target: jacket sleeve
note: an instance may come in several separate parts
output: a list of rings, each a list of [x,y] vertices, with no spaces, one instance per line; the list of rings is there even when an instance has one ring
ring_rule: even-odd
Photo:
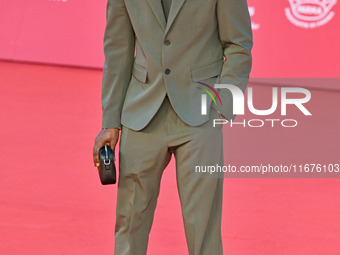
[[[252,58],[251,51],[253,44],[251,24],[247,2],[246,0],[217,0],[217,14],[219,35],[222,47],[224,52],[225,60],[220,76],[220,84],[228,84],[235,85],[241,89],[244,92],[248,82],[252,64]],[[222,106],[218,105],[217,107],[221,114],[229,120],[233,119],[237,116],[233,115],[232,107],[233,101],[231,92],[227,89],[219,89],[219,93],[222,101]]]
[[[123,0],[108,0],[106,14],[106,26],[104,36],[104,50],[105,60],[103,72],[101,101],[102,103],[102,128],[121,128],[121,113],[127,89],[131,78],[132,68],[134,58],[135,38],[134,32],[126,9]]]

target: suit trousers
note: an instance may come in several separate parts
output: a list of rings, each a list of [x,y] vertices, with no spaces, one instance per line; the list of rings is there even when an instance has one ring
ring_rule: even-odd
[[[176,161],[176,177],[182,212],[189,255],[222,255],[221,221],[223,185],[223,176],[195,172],[195,166],[223,165],[223,150],[222,127],[213,127],[213,118],[219,118],[218,114],[214,108],[210,109],[210,120],[199,126],[190,126],[181,120],[172,107],[168,97],[166,96],[160,108],[156,114],[144,129],[137,132],[122,125],[121,136],[119,146],[119,175],[116,214],[115,237],[115,255],[146,255],[149,237],[160,188],[160,183],[163,171],[168,164],[173,153]]]

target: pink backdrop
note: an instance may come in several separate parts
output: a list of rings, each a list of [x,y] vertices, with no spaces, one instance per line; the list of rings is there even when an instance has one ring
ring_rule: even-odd
[[[105,10],[106,0],[97,0],[95,1],[85,0],[0,0],[0,59],[36,62],[89,67],[102,67],[104,59],[102,49],[102,41],[105,25]]]
[[[340,26],[340,4],[335,0],[248,0],[254,31],[254,63],[252,77],[339,77],[340,64],[337,58],[340,54],[339,39],[338,31]],[[91,1],[87,0],[0,0],[0,59],[25,61],[66,65],[101,68],[104,60],[102,46],[102,41],[105,23],[105,10],[106,0]]]

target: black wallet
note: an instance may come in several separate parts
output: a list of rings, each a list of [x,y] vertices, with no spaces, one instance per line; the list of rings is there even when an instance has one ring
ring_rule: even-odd
[[[107,145],[104,145],[100,150],[100,161],[99,174],[102,185],[113,184],[117,183],[116,182],[116,169],[114,161],[114,154],[111,148]]]

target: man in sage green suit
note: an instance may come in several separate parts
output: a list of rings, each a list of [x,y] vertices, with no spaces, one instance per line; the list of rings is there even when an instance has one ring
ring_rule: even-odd
[[[233,84],[245,90],[251,68],[252,31],[246,0],[107,0],[107,22],[104,39],[105,60],[102,87],[102,106],[103,114],[102,129],[95,141],[94,150],[94,164],[98,168],[98,151],[101,146],[108,144],[115,149],[120,133],[119,156],[119,175],[115,235],[115,255],[146,255],[148,240],[160,187],[160,182],[163,171],[174,154],[176,161],[176,174],[189,255],[222,255],[221,221],[222,207],[223,179],[220,174],[212,178],[194,173],[194,166],[224,165],[221,127],[213,127],[213,119],[223,117],[230,120],[234,118],[232,107],[232,96],[229,90],[223,89],[217,90],[222,103],[214,104],[212,97],[207,97],[208,113],[203,115],[201,109],[202,88],[216,84]]]

